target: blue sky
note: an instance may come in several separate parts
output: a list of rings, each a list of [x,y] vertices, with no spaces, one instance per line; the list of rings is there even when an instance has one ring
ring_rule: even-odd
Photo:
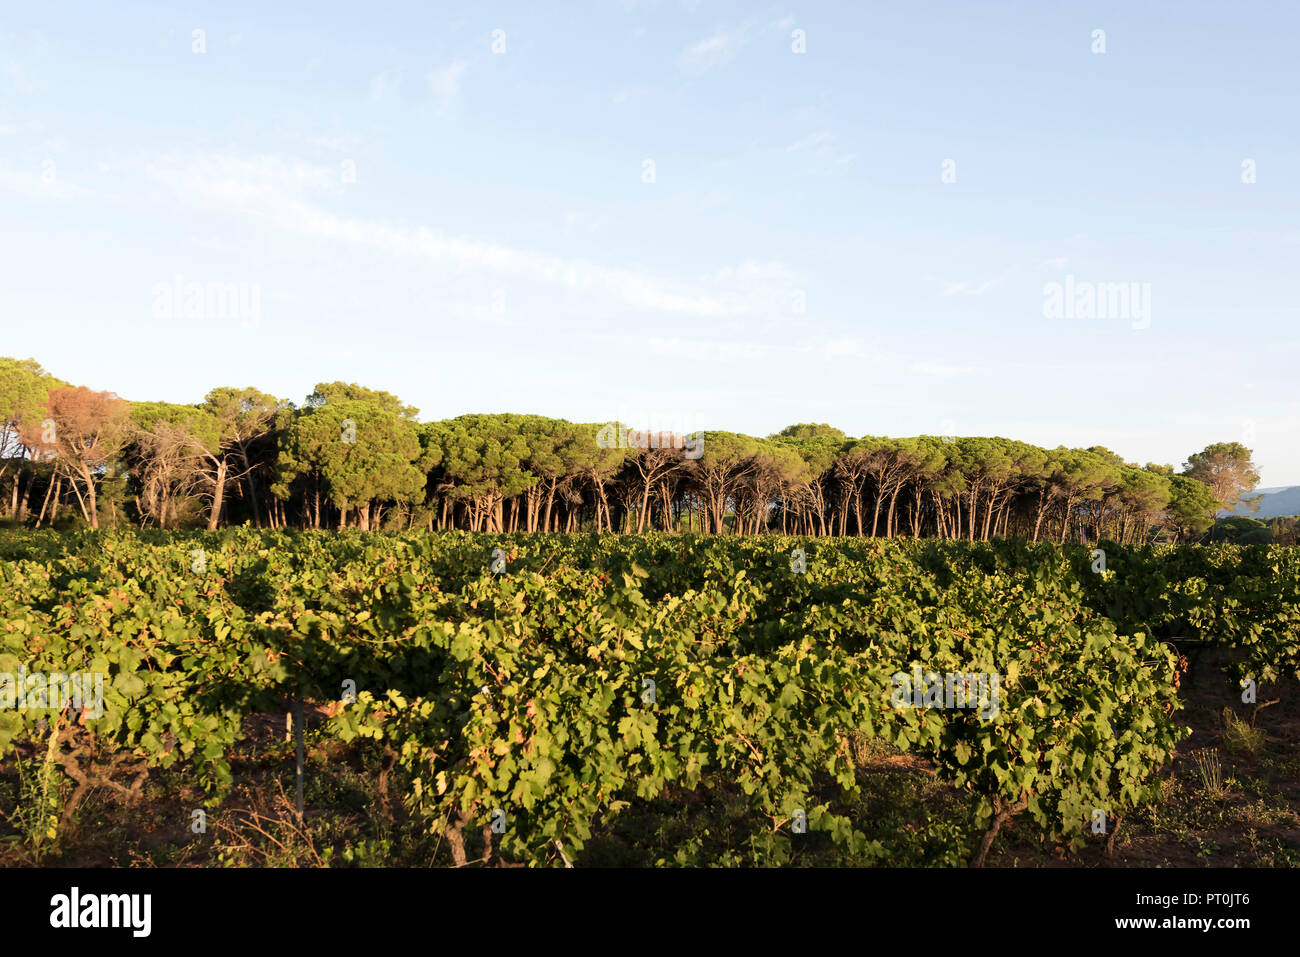
[[[796,421],[828,421],[853,434],[1003,435],[1049,446],[1105,444],[1131,460],[1178,463],[1211,441],[1242,441],[1254,448],[1265,486],[1300,484],[1300,307],[1293,289],[1300,252],[1300,134],[1295,123],[1300,8],[1288,3],[735,3],[634,0],[582,3],[6,3],[0,17],[0,354],[35,357],[60,377],[134,398],[195,402],[214,385],[253,385],[299,403],[317,381],[350,380],[397,393],[430,420],[475,411],[527,411],[593,422],[617,416],[660,426],[770,433]],[[1049,319],[1045,285],[1071,284],[1121,283],[1150,295],[1146,317]],[[183,288],[245,284],[244,314],[166,312],[178,276]]]

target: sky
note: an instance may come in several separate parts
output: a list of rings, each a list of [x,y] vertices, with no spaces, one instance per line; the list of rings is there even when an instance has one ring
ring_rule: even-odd
[[[794,422],[828,422],[853,435],[1000,435],[1050,447],[1105,445],[1131,461],[1176,464],[1213,441],[1239,441],[1254,449],[1264,488],[1300,484],[1300,268],[1300,127],[1295,123],[1300,6],[1293,3],[721,2],[682,0],[539,3],[61,3],[0,0],[0,354],[35,358],[57,377],[138,400],[198,402],[211,387],[251,385],[300,404],[317,382],[345,380],[396,393],[427,421],[473,412],[527,412],[584,421],[771,434]]]

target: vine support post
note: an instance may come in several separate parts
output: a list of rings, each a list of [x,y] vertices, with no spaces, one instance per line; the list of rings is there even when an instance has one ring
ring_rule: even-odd
[[[300,693],[295,696],[293,707],[294,711],[293,723],[296,746],[296,807],[298,819],[302,820],[304,808],[304,749],[303,708]]]

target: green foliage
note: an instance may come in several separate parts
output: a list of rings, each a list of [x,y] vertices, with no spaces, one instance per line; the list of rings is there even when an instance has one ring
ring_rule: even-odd
[[[1203,748],[1192,751],[1192,757],[1204,794],[1212,800],[1220,800],[1225,797],[1227,793],[1223,777],[1221,761],[1217,750]]]
[[[1225,707],[1222,712],[1224,721],[1223,744],[1228,751],[1241,752],[1257,755],[1267,741],[1267,736],[1262,730],[1254,728],[1247,722],[1241,718],[1229,707]]]
[[[809,439],[828,438],[842,443],[847,437],[844,432],[827,424],[802,423],[788,426],[780,431],[775,437],[789,438],[798,440]]]
[[[283,495],[294,480],[307,475],[316,476],[333,505],[343,510],[368,506],[374,500],[409,502],[422,495],[426,479],[420,465],[424,457],[416,427],[394,413],[365,402],[348,400],[328,404],[296,417],[281,440],[277,491]]]
[[[222,533],[20,534],[0,541],[0,670],[103,672],[105,713],[54,716],[60,763],[119,755],[142,768],[185,766],[216,801],[229,785],[244,718],[294,696],[329,705],[328,736],[393,756],[403,775],[405,805],[429,830],[480,830],[505,813],[494,851],[516,861],[554,862],[556,840],[577,861],[594,830],[633,806],[721,779],[733,784],[750,829],[731,846],[737,862],[781,862],[801,840],[828,841],[857,862],[888,861],[889,847],[866,837],[851,816],[859,792],[853,753],[862,740],[880,741],[924,757],[965,797],[973,826],[987,828],[998,810],[1023,803],[1023,826],[1044,841],[1081,842],[1095,808],[1114,818],[1143,804],[1178,739],[1175,650],[1161,640],[1194,630],[1241,649],[1259,681],[1298,673],[1300,554],[1284,548],[1108,548],[1108,572],[1092,573],[1088,548],[1026,544],[794,539],[807,555],[806,573],[791,571],[789,549],[766,540],[684,536],[441,535],[344,536],[239,530]],[[895,699],[896,678],[923,672],[997,675],[1000,698],[991,712]],[[30,766],[50,746],[49,711],[0,711],[0,757],[15,751]],[[489,565],[498,547],[508,563],[499,575]],[[357,700],[341,700],[347,681],[356,683]]]
[[[407,420],[415,420],[419,410],[412,406],[405,406],[398,397],[385,391],[371,389],[355,383],[336,382],[329,383],[318,383],[313,392],[306,398],[306,407],[311,408],[319,408],[326,405],[344,402],[363,402]]]
[[[90,499],[108,472],[126,479],[110,508],[162,527],[189,522],[199,500],[207,503],[208,529],[249,520],[256,526],[427,528],[496,532],[512,530],[701,529],[714,533],[899,536],[978,540],[1003,537],[1065,541],[1199,541],[1210,527],[1215,512],[1258,484],[1250,452],[1239,443],[1216,443],[1191,456],[1182,475],[1163,465],[1136,466],[1105,447],[1047,449],[1000,437],[850,437],[826,423],[796,423],[765,439],[726,431],[695,432],[687,436],[611,422],[579,425],[540,415],[473,414],[433,423],[417,423],[415,410],[390,393],[353,383],[318,383],[301,409],[249,386],[213,388],[196,406],[136,402],[121,462],[115,444],[76,473],[79,486],[59,485],[50,508],[53,516],[83,491]],[[27,457],[54,454],[39,446],[44,402],[54,381],[32,360],[0,359],[0,487],[0,512],[38,524],[49,486]],[[368,431],[355,450],[339,449],[329,429],[346,421],[364,422]],[[1295,530],[1278,528],[1274,540],[1293,542]],[[414,428],[419,450],[411,456],[406,430]]]
[[[21,430],[32,427],[43,418],[47,397],[50,389],[62,384],[48,375],[34,359],[22,360],[0,357],[0,457],[14,455]]]
[[[1269,525],[1262,521],[1244,517],[1229,517],[1215,522],[1210,535],[1211,541],[1220,541],[1241,544],[1270,544],[1273,540]]]
[[[1209,486],[1195,479],[1176,475],[1170,477],[1171,495],[1168,510],[1169,521],[1181,537],[1187,538],[1201,535],[1214,525],[1214,515],[1223,505],[1214,496]]]

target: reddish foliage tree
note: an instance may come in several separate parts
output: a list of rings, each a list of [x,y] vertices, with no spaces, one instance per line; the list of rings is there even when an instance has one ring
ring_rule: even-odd
[[[98,529],[96,486],[96,474],[110,458],[120,451],[127,436],[129,421],[129,403],[110,392],[97,392],[84,387],[53,389],[49,394],[45,421],[25,427],[24,443],[56,461],[56,470],[68,478],[77,494],[83,514],[92,528]]]

